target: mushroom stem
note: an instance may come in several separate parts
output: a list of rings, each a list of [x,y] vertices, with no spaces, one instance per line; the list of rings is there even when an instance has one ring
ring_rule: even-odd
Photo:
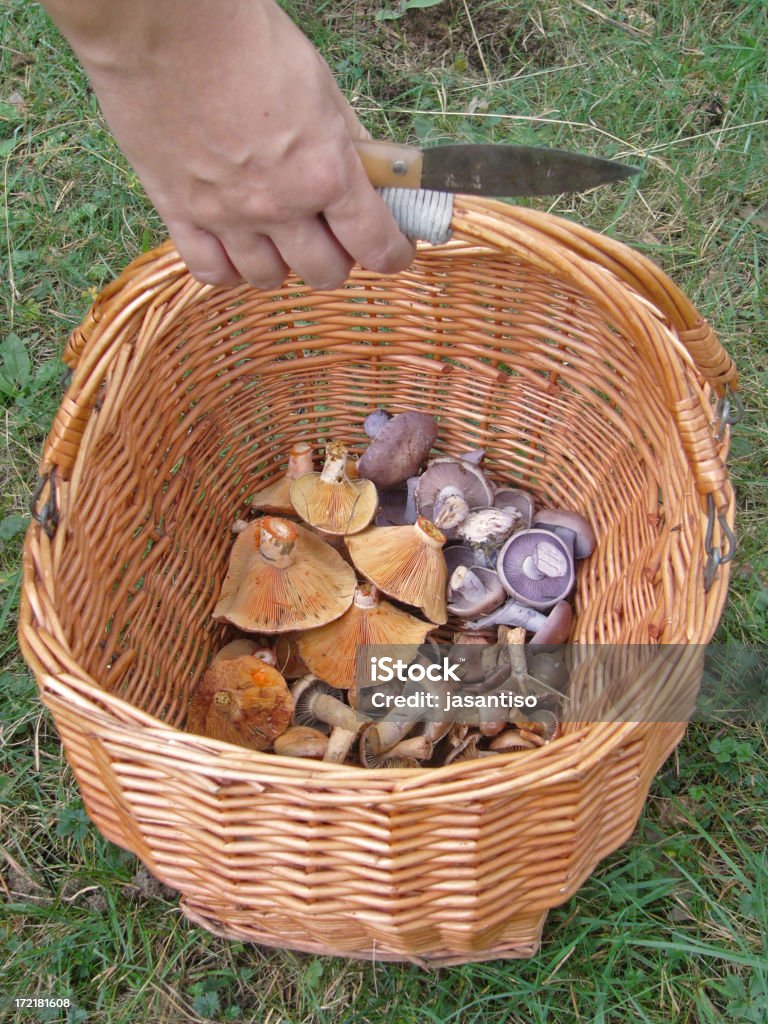
[[[407,496],[404,517],[405,524],[412,524],[416,522],[418,515],[416,500],[416,490],[419,479],[418,475],[407,478]]]
[[[467,624],[469,629],[484,629],[489,627],[503,625],[522,627],[534,633],[546,623],[547,617],[542,613],[532,608],[526,607],[513,600],[508,600],[505,604],[490,614]]]
[[[425,760],[431,757],[433,748],[433,743],[425,734],[407,738],[386,750],[387,756],[395,757],[412,758],[418,760]]]
[[[363,428],[367,436],[373,439],[378,435],[386,424],[392,419],[392,415],[383,409],[376,409],[366,417],[363,424]]]
[[[468,600],[479,600],[484,596],[486,589],[476,573],[466,566],[458,565],[449,579],[449,600],[453,601],[455,594],[460,594]]]
[[[446,539],[444,535],[432,522],[424,517],[418,516],[415,526],[416,531],[420,534],[425,543],[437,548],[441,548]]]
[[[448,734],[453,724],[453,717],[451,716],[441,721],[433,721],[425,722],[423,726],[423,734],[434,744]]]
[[[287,468],[285,476],[292,481],[300,476],[313,471],[313,467],[312,446],[306,442],[298,442],[290,449]]]
[[[368,732],[368,742],[372,751],[376,753],[381,753],[389,750],[397,744],[414,729],[416,722],[405,718],[385,718],[375,724]]]
[[[295,546],[297,538],[297,532],[292,523],[275,517],[267,516],[262,519],[259,532],[260,553],[264,559],[279,568],[286,568],[292,565],[295,559]]]
[[[353,731],[335,726],[332,731],[329,738],[327,747],[323,756],[323,762],[342,764],[345,760],[357,736],[357,730]]]
[[[439,529],[446,530],[454,528],[465,520],[469,512],[469,505],[460,489],[455,486],[450,485],[443,488],[438,494],[434,502],[432,514],[432,520]]]
[[[362,583],[357,586],[354,598],[354,605],[359,608],[364,609],[370,609],[380,607],[380,592],[372,583]]]
[[[347,477],[346,470],[347,449],[341,443],[335,442],[327,446],[326,451],[325,461],[319,478],[325,483],[329,483],[334,484],[339,483]]]
[[[338,728],[355,733],[361,724],[355,711],[336,698],[324,693],[313,694],[308,706],[318,720],[332,726],[334,729]]]

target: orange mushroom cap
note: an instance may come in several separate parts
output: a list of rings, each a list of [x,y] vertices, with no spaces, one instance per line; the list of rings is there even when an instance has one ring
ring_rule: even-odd
[[[356,583],[355,572],[333,548],[306,528],[275,517],[264,517],[255,521],[237,537],[231,552],[229,567],[213,616],[216,621],[228,622],[245,631],[268,634],[313,628],[338,618],[352,604]]]
[[[191,696],[186,728],[189,732],[259,751],[268,749],[277,737],[287,730],[291,723],[293,703],[289,689],[283,677],[277,670],[260,659],[247,655],[242,657],[215,661],[209,666]]]
[[[290,497],[297,514],[310,525],[326,533],[340,535],[354,534],[364,529],[374,517],[378,504],[377,488],[370,480],[350,479],[346,468],[348,455],[346,447],[340,443],[332,443],[327,446],[325,463],[321,473],[308,473],[294,481],[290,490]]]
[[[301,658],[315,675],[339,689],[348,689],[355,685],[358,646],[365,645],[406,644],[420,645],[432,627],[432,623],[420,620],[386,601],[381,601],[376,587],[369,583],[358,585],[351,607],[341,617],[326,625],[300,634],[296,639]]]
[[[442,546],[446,537],[428,520],[420,517],[415,524],[402,526],[374,527],[347,539],[347,545],[356,568],[378,588],[390,596],[407,604],[420,608],[431,622],[441,625],[447,621],[446,593],[447,581],[447,568]]]

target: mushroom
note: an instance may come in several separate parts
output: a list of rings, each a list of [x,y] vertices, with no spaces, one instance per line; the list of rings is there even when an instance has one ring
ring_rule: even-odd
[[[449,537],[455,536],[456,529],[467,517],[471,509],[490,504],[493,498],[492,486],[480,469],[472,463],[462,459],[443,457],[431,461],[428,467],[419,479],[416,491],[416,503],[419,514],[428,518]]]
[[[225,660],[242,657],[248,655],[253,655],[255,651],[259,649],[259,644],[255,639],[247,638],[238,638],[230,642],[220,649],[214,656],[212,663]]]
[[[356,583],[354,571],[336,551],[309,530],[279,518],[267,516],[250,524],[248,529],[238,536],[231,551],[228,572],[212,616],[215,621],[228,622],[245,631],[269,634],[316,627],[339,617],[352,604]]]
[[[452,544],[445,547],[443,551],[449,575],[452,575],[455,569],[460,565],[468,567],[472,567],[478,564],[475,557],[475,553],[468,545]]]
[[[291,690],[294,702],[293,724],[316,728],[324,732],[331,728],[328,746],[323,756],[324,761],[341,764],[345,759],[359,731],[368,719],[360,715],[336,696],[340,691],[336,690],[312,675],[308,675],[295,682]]]
[[[489,613],[505,601],[506,593],[496,571],[479,566],[469,568],[460,564],[450,576],[447,596],[449,612],[463,618],[469,618]]]
[[[292,698],[284,678],[276,669],[257,658],[247,655],[236,658],[227,658],[212,662],[191,695],[187,721],[187,731],[259,751],[267,749],[290,725],[293,708]]]
[[[548,709],[544,708],[538,708],[528,713],[526,724],[519,723],[519,727],[525,730],[536,734],[542,736],[545,741],[550,741],[560,735],[560,719],[555,713]]]
[[[367,436],[372,439],[376,438],[385,425],[392,419],[392,415],[383,409],[379,408],[370,413],[365,419],[363,424],[363,428]]]
[[[429,520],[419,517],[414,525],[387,527],[372,527],[347,539],[347,545],[355,566],[367,579],[386,594],[409,605],[419,607],[431,622],[442,625],[447,619],[446,598],[447,570],[442,548],[445,537]]]
[[[528,492],[518,488],[502,487],[495,492],[493,503],[494,507],[516,513],[519,517],[519,524],[521,528],[531,528],[535,512],[534,498]]]
[[[329,741],[328,736],[316,729],[303,726],[292,726],[274,740],[274,753],[281,756],[322,759],[327,749]]]
[[[408,717],[408,713],[398,709],[394,709],[385,717],[375,722],[369,731],[368,743],[375,752],[383,752],[390,749],[404,739],[407,735],[413,731],[417,723],[415,718]]]
[[[475,448],[477,449],[472,449],[460,455],[461,460],[469,463],[475,466],[481,466],[486,454],[486,448]]]
[[[287,680],[295,680],[307,674],[309,670],[301,658],[298,650],[297,635],[283,633],[276,637],[274,648],[276,659],[276,665]]]
[[[415,500],[415,492],[419,477],[414,476],[396,487],[379,493],[379,510],[376,515],[374,523],[378,526],[414,524],[418,516]]]
[[[298,442],[290,449],[286,473],[276,481],[269,484],[258,491],[253,495],[251,500],[252,510],[260,510],[268,513],[282,515],[294,515],[294,510],[290,497],[290,489],[292,482],[301,476],[313,472],[313,456],[311,444],[304,442]]]
[[[569,672],[564,660],[560,654],[553,652],[545,651],[531,656],[529,665],[531,674],[538,680],[558,691],[564,691],[569,679]]]
[[[474,552],[476,563],[494,568],[498,549],[519,526],[517,514],[507,510],[490,507],[474,509],[458,527],[457,533]]]
[[[533,527],[553,531],[569,548],[573,558],[578,560],[589,556],[594,549],[596,541],[594,532],[588,520],[582,515],[574,511],[567,510],[545,509],[536,514],[533,519]]]
[[[327,446],[324,466],[320,473],[307,473],[295,480],[290,487],[290,498],[294,508],[300,517],[313,527],[325,533],[346,535],[362,531],[371,521],[376,511],[378,500],[375,486],[368,480],[351,480],[346,472],[347,449],[342,443],[334,442]]]
[[[365,645],[421,644],[432,625],[413,616],[380,599],[379,591],[372,583],[358,584],[351,607],[340,617],[327,625],[302,633],[297,639],[299,654],[312,673],[339,689],[348,689],[355,684],[359,648]]]
[[[575,584],[574,563],[568,547],[557,535],[547,530],[533,528],[515,533],[506,542],[498,553],[496,566],[499,577],[507,592],[520,603],[542,611],[548,609],[568,595]]]
[[[425,460],[437,437],[437,423],[433,416],[413,411],[408,411],[396,415],[381,424],[369,446],[359,459],[358,468],[361,477],[371,481],[381,490],[394,487],[416,474]]]
[[[485,678],[486,668],[483,662],[483,650],[491,645],[491,641],[484,637],[470,633],[458,632],[453,635],[450,655],[452,662],[457,662],[461,665],[459,671],[463,684],[471,684],[480,682]]]
[[[471,730],[467,727],[461,739],[454,744],[445,758],[443,764],[447,766],[455,761],[470,760],[476,758],[478,753],[478,745],[482,738],[478,730]]]
[[[527,607],[511,599],[490,614],[480,619],[466,624],[467,629],[486,629],[490,627],[504,625],[524,628],[533,634],[531,644],[563,644],[570,634],[573,616],[571,605],[563,600],[554,605],[547,615],[533,608]]]
[[[518,730],[514,729],[509,729],[493,738],[489,744],[489,749],[495,753],[505,753],[517,750],[528,750],[536,748],[536,744],[528,739],[522,736]]]
[[[420,735],[407,738],[386,749],[382,749],[372,734],[377,726],[371,726],[361,733],[359,744],[359,753],[361,765],[366,768],[393,767],[418,767],[417,762],[427,760],[432,756],[433,744],[426,735]]]

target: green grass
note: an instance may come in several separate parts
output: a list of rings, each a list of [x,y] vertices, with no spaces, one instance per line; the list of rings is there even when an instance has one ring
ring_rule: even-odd
[[[0,1020],[100,1022],[247,1020],[302,1024],[528,1022],[555,1024],[586,1022],[762,1022],[768,1019],[767,889],[768,751],[764,726],[696,725],[659,774],[633,840],[601,865],[575,898],[549,915],[541,953],[529,961],[492,962],[427,973],[410,966],[373,965],[299,955],[222,941],[184,922],[175,897],[141,875],[137,859],[105,842],[87,820],[56,736],[15,645],[20,543],[38,454],[61,394],[59,353],[97,290],[134,256],[163,238],[163,228],[104,127],[79,69],[38,6],[11,0],[0,10],[0,169],[5,197],[0,216],[4,312],[0,334],[0,400],[3,406],[0,505],[0,759],[0,885]],[[287,5],[322,50],[370,129],[378,135],[429,142],[448,139],[505,141],[563,146],[645,163],[641,184],[536,204],[634,245],[661,265],[709,318],[740,367],[747,417],[734,433],[730,466],[737,494],[739,547],[733,567],[731,596],[717,637],[765,642],[768,631],[768,407],[765,285],[768,220],[765,198],[768,8],[764,1],[697,0],[444,1],[377,20],[384,3],[300,3]],[[13,1010],[15,996],[70,998],[70,1011]]]

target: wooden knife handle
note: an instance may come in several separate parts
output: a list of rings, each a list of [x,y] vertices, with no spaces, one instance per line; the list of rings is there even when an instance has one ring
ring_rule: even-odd
[[[422,153],[419,148],[376,140],[361,140],[354,143],[367,175],[372,184],[377,187],[394,187],[416,189],[421,187],[422,165]]]

